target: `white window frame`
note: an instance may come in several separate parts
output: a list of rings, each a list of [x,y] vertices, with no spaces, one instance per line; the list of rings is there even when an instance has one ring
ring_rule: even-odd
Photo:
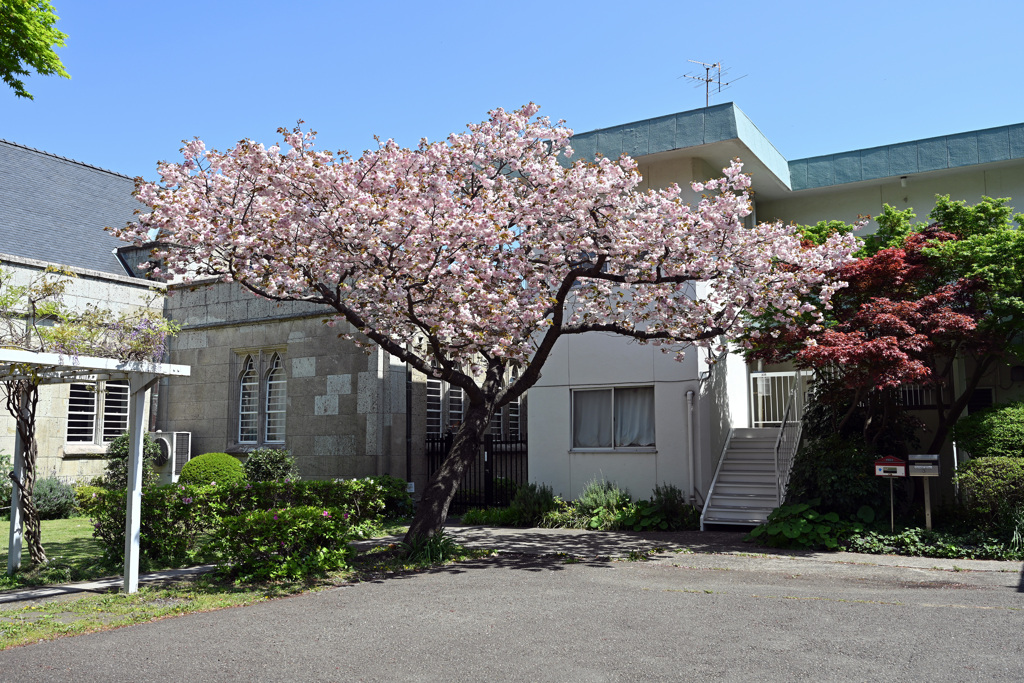
[[[269,360],[269,368],[262,382],[265,397],[264,406],[264,438],[266,444],[283,444],[285,440],[285,435],[287,411],[287,379],[282,356],[278,353],[273,353]]]
[[[570,432],[569,436],[570,450],[576,452],[655,452],[657,448],[656,419],[656,409],[654,389],[654,385],[609,385],[607,386],[598,386],[578,387],[571,389],[570,402]],[[616,437],[615,415],[615,390],[633,390],[635,389],[649,389],[651,393],[651,403],[650,426],[654,436],[654,443],[647,445],[617,445],[615,441]],[[577,395],[586,392],[610,392],[609,416],[610,422],[611,446],[580,446],[576,444],[576,407]]]
[[[103,447],[128,429],[128,403],[130,399],[130,387],[127,380],[93,381],[71,383],[69,387],[69,397],[65,435],[65,443],[69,448],[94,446]],[[88,424],[84,424],[85,416],[88,416]],[[72,439],[72,429],[77,431]]]
[[[287,376],[284,350],[276,348],[235,350],[236,369],[233,375],[233,389],[231,431],[230,442],[232,447],[250,449],[264,446],[279,447],[285,443],[287,420]]]

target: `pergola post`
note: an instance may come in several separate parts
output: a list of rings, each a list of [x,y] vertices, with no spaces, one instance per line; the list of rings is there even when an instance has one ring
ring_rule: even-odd
[[[20,569],[22,549],[22,509],[18,486],[15,482],[11,482],[12,486],[10,513],[9,548],[7,574],[10,575]],[[12,475],[19,483],[23,481],[24,475],[24,457],[23,453],[24,445],[20,430],[15,428],[15,437],[13,467]]]
[[[129,410],[129,427],[131,438],[129,454],[124,569],[124,591],[131,594],[138,590],[139,547],[141,518],[142,471],[144,428],[145,392],[162,376],[189,376],[191,371],[189,366],[93,357],[68,358],[59,354],[27,351],[19,349],[0,349],[0,380],[9,382],[28,379],[40,384],[55,384],[120,379],[128,379],[130,387]],[[12,499],[9,543],[8,574],[19,568],[22,546],[22,512],[18,495],[15,491]],[[20,435],[16,432],[14,466],[14,473],[20,482],[24,475],[23,444]]]
[[[139,551],[142,495],[143,453],[144,434],[142,428],[146,389],[156,380],[150,375],[132,375],[130,379],[129,420],[130,441],[129,446],[128,483],[125,537],[124,580],[123,586],[125,594],[137,592],[139,576]]]

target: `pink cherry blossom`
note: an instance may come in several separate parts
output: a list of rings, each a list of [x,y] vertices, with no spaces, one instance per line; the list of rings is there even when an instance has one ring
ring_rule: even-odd
[[[784,320],[810,313],[808,299],[825,307],[840,284],[829,275],[850,259],[854,238],[836,236],[820,247],[805,247],[793,227],[777,223],[744,227],[751,210],[748,179],[737,159],[720,178],[693,184],[696,191],[713,191],[692,207],[683,202],[679,186],[643,191],[636,162],[628,156],[570,161],[572,130],[538,115],[533,103],[514,111],[492,110],[488,119],[438,142],[421,141],[416,149],[406,149],[389,140],[355,158],[314,149],[315,133],[282,129],[283,143],[268,147],[246,139],[224,152],[209,150],[198,140],[185,143],[183,163],[161,163],[159,183],[139,183],[135,194],[151,210],[119,234],[140,245],[156,230],[165,275],[191,279],[215,276],[274,300],[315,302],[328,306],[357,344],[376,344],[414,367],[465,389],[469,407],[460,432],[468,446],[478,443],[490,413],[534,384],[558,337],[590,331],[613,331],[680,355],[688,345],[713,347],[740,334],[746,317],[773,311]],[[520,370],[515,381],[506,382],[511,367]]]

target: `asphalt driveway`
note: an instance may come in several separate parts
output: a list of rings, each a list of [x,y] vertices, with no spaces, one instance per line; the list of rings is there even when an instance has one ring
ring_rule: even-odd
[[[470,527],[453,531],[467,542],[502,540],[504,554],[421,573],[406,574],[241,608],[185,616],[111,631],[16,648],[0,653],[3,681],[367,681],[762,680],[1021,680],[1024,676],[1024,599],[1021,563],[971,563],[867,556],[764,554],[742,544],[730,551],[728,540],[698,548],[666,537],[608,536],[603,544],[591,534],[527,530],[517,533]],[[629,545],[666,549],[649,561],[629,561]]]

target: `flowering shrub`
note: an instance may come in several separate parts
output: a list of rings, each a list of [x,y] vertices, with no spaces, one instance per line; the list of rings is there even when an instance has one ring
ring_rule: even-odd
[[[349,546],[350,535],[349,515],[337,509],[309,506],[249,512],[223,520],[216,546],[223,560],[222,568],[232,577],[242,581],[286,579],[301,579],[346,567],[353,551]]]
[[[140,566],[147,568],[181,566],[192,562],[205,551],[200,542],[203,533],[215,528],[220,518],[221,503],[215,486],[196,486],[177,484],[144,489],[142,493],[142,510],[140,530]],[[107,491],[92,510],[93,536],[101,542],[104,552],[104,560],[113,567],[122,563],[125,543],[126,491]]]
[[[106,489],[98,486],[84,485],[76,485],[74,488],[77,509],[82,514],[88,516],[92,516],[95,508],[102,500],[103,495],[106,493]]]

